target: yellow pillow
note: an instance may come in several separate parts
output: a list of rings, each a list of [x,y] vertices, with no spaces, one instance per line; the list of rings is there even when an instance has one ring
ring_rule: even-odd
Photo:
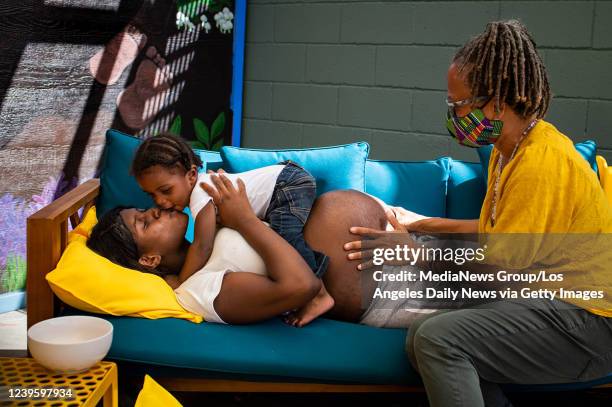
[[[134,407],[182,407],[182,405],[166,390],[147,374],[145,376],[143,388],[139,393],[136,401]]]
[[[95,207],[92,207],[83,220],[68,236],[68,244],[55,270],[47,274],[46,278],[54,293],[65,303],[83,311],[121,316],[132,316],[153,319],[171,317],[184,319],[197,323],[202,322],[203,318],[186,310],[177,302],[173,289],[159,276],[122,267],[95,253],[86,246],[86,241],[93,227],[97,222]]]

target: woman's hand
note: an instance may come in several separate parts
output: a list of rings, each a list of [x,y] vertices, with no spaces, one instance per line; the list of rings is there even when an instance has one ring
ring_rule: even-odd
[[[204,183],[200,183],[200,187],[204,189],[212,198],[217,208],[219,219],[222,224],[233,229],[238,230],[243,223],[257,218],[247,198],[245,185],[241,179],[237,179],[238,189],[236,189],[230,180],[223,174],[211,175],[211,179],[215,186],[213,187]]]
[[[403,223],[409,232],[430,233],[430,234],[441,233],[451,233],[474,234],[478,234],[478,220],[449,219],[433,217],[431,218],[423,218],[407,224]]]
[[[478,233],[478,220],[467,220],[451,219],[435,217],[427,217],[405,209],[400,207],[389,207],[388,211],[392,211],[398,221],[408,232],[427,233],[453,233],[474,234]]]
[[[406,230],[410,232],[417,232],[424,233],[428,232],[428,230],[427,225],[431,223],[431,218],[424,218],[426,219],[422,219],[412,222],[411,222],[405,225]]]
[[[346,256],[350,260],[361,260],[362,262],[356,267],[360,270],[366,270],[375,267],[373,260],[373,250],[376,248],[394,248],[398,245],[403,246],[411,243],[411,240],[407,234],[407,230],[398,220],[392,212],[387,212],[387,218],[393,230],[389,231],[360,227],[350,227],[350,233],[361,236],[361,240],[352,241],[345,244],[343,249],[351,252]],[[384,264],[389,265],[400,265],[405,263],[400,261],[385,261]]]
[[[227,172],[224,169],[220,168],[216,171],[212,170],[207,170],[207,174],[216,174],[216,175],[220,174],[224,174]]]
[[[406,231],[411,232],[423,232],[425,231],[420,229],[427,221],[428,217],[421,215],[411,211],[405,209],[401,207],[393,207],[389,206],[386,211],[389,219],[389,212],[393,214],[397,221]],[[389,223],[393,224],[392,222]]]

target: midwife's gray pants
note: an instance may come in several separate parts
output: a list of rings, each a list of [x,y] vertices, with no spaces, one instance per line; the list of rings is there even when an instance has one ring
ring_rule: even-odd
[[[411,363],[421,374],[431,406],[506,406],[510,404],[496,383],[544,384],[586,381],[602,377],[612,372],[612,318],[601,317],[557,300],[508,300],[458,310],[442,311],[422,317],[410,326],[406,347]]]

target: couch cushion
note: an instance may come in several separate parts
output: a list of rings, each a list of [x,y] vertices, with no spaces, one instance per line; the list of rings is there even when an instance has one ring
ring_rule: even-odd
[[[276,319],[257,324],[238,326],[210,323],[196,324],[173,318],[154,320],[137,318],[102,316],[113,324],[114,330],[113,342],[107,358],[115,361],[136,362],[135,366],[153,365],[143,371],[150,373],[155,369],[156,375],[167,377],[174,376],[273,381],[333,383],[337,382],[350,383],[422,385],[418,375],[411,366],[404,352],[406,329],[377,328],[320,318],[304,328],[295,329]],[[548,391],[584,389],[612,382],[612,373],[606,377],[588,382],[563,384],[507,386],[517,391]],[[85,314],[80,311],[69,309],[64,314]]]
[[[588,161],[591,167],[595,171],[597,171],[597,161],[596,163],[597,147],[596,142],[592,140],[588,140],[580,143],[575,143],[575,147],[577,151],[581,154],[583,158]]]
[[[97,202],[98,217],[100,217],[109,210],[116,206],[132,206],[142,208],[148,208],[154,205],[151,198],[140,189],[134,177],[130,175],[129,170],[135,153],[142,140],[116,130],[111,129],[106,132],[106,143],[102,163],[100,177],[100,195]],[[203,150],[194,149],[204,163],[210,162],[207,168],[214,169],[219,168],[220,157],[219,153]],[[206,169],[206,164],[202,170]]]
[[[486,186],[484,182],[482,166],[478,163],[465,162],[454,160],[450,160],[450,172],[446,200],[446,217],[454,219],[478,219],[486,191]]]
[[[203,163],[204,170],[211,170],[215,171],[223,167],[223,162],[220,153],[216,151],[200,150],[194,150],[199,152],[200,158],[202,159]]]
[[[171,318],[152,320],[136,318],[101,316],[111,322],[114,328],[113,342],[107,358],[122,361],[141,362],[158,365],[205,370],[209,372],[230,373],[254,376],[269,376],[300,379],[314,379],[326,382],[387,383],[419,384],[419,379],[404,354],[406,329],[384,329],[320,318],[303,328],[297,329],[287,325],[277,318],[262,323],[247,325],[228,325],[212,323],[195,324],[187,321]],[[67,313],[84,313],[73,310]]]
[[[366,160],[366,192],[381,199],[390,205],[399,206],[423,215],[435,217],[444,217],[446,213],[446,193],[451,159],[444,157],[433,161],[411,162]]]
[[[109,129],[106,134],[106,143],[102,161],[100,176],[100,194],[97,201],[98,218],[109,210],[116,206],[133,206],[141,208],[148,208],[154,205],[150,197],[140,189],[134,177],[129,174],[129,170],[135,152],[141,140],[115,130]]]
[[[353,189],[364,192],[365,186],[365,163],[369,150],[369,146],[365,141],[351,144],[318,148],[302,149],[272,150],[250,149],[225,146],[221,150],[221,157],[227,165],[226,171],[234,173],[248,171],[253,169],[275,164],[287,160],[291,160],[302,166],[314,176],[317,182],[317,194],[339,189]]]

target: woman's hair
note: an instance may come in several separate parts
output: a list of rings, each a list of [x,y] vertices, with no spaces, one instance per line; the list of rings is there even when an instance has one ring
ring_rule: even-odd
[[[118,265],[128,268],[159,275],[165,274],[163,271],[147,268],[139,263],[140,254],[136,243],[132,234],[121,217],[120,212],[127,207],[115,207],[104,215],[94,227],[86,244],[90,249]]]
[[[168,133],[162,133],[162,134],[148,138],[139,147],[132,162],[131,173],[135,176],[139,176],[144,171],[152,166],[159,165],[169,169],[176,168],[182,168],[185,172],[190,170],[193,164],[198,168],[202,168],[202,160],[198,157],[187,143],[181,138]]]
[[[542,61],[536,49],[536,44],[525,27],[518,20],[488,22],[485,32],[473,38],[458,51],[453,60],[458,66],[460,72],[465,70],[468,84],[474,97],[487,96],[494,98],[496,111],[499,111],[502,103],[506,103],[518,114],[524,117],[529,117],[534,115],[538,118],[542,118],[548,110],[551,95],[546,71]]]

